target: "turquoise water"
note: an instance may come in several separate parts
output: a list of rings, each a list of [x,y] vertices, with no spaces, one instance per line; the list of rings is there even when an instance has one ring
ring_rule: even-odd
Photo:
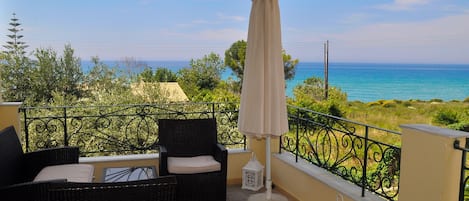
[[[413,99],[428,100],[436,98],[447,101],[454,100],[463,100],[469,96],[469,65],[441,64],[383,64],[361,63],[329,63],[329,86],[336,87],[347,93],[349,101],[359,100],[357,101],[368,102],[383,99],[391,99],[406,100]],[[303,83],[304,80],[312,76],[324,78],[324,68],[322,63],[306,62],[302,62],[297,65],[295,78],[287,82],[287,96],[292,97],[292,90],[295,85]],[[190,66],[188,61],[146,61],[145,63],[153,68],[160,67],[165,67],[175,72],[182,68]],[[90,62],[84,61],[82,65],[85,72],[89,69]],[[231,76],[231,72],[228,68],[223,74],[223,78],[226,79]],[[111,66],[115,65],[115,62],[107,61],[105,63]],[[131,69],[136,72],[143,70],[142,68]]]
[[[348,63],[334,63],[329,65],[329,81],[330,85],[341,89],[348,94],[348,100],[357,100],[367,102],[383,99],[390,99],[407,100],[412,99],[429,100],[435,98],[446,100],[463,100],[469,96],[469,65],[418,64],[370,64]],[[296,84],[300,84],[307,78],[311,76],[324,77],[323,65],[319,63],[302,63],[298,65],[295,79],[287,83],[287,93],[291,94],[291,90]]]

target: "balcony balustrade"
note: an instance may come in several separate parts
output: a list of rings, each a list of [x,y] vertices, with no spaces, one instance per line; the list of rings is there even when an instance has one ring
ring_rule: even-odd
[[[365,189],[375,193],[389,200],[396,200],[399,192],[399,178],[400,158],[401,152],[400,147],[400,133],[364,124],[302,108],[290,106],[289,109],[290,132],[286,135],[282,136],[282,150],[294,153],[296,157],[296,162],[300,158],[305,160],[359,186],[362,188],[361,196],[365,196]]]
[[[84,157],[157,153],[158,136],[157,129],[158,119],[216,118],[219,132],[218,141],[231,149],[239,149],[246,150],[247,146],[246,139],[237,129],[237,117],[239,105],[234,103],[185,103],[181,104],[94,106],[34,107],[24,107],[20,108],[24,133],[23,137],[24,147],[27,151],[58,146],[79,146]],[[356,194],[365,195],[365,189],[373,192],[389,200],[397,200],[399,189],[400,146],[400,138],[399,133],[300,108],[288,106],[290,131],[281,138],[279,150],[289,152],[295,156],[295,160],[303,159],[359,186],[362,190]]]

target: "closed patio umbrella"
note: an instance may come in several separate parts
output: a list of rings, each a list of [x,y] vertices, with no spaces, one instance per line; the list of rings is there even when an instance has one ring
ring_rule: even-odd
[[[266,186],[267,190],[265,195],[254,195],[251,200],[286,200],[282,196],[271,193],[270,148],[270,143],[271,137],[278,137],[288,131],[288,125],[286,107],[284,68],[282,54],[280,19],[278,0],[253,0],[250,18],[247,43],[246,58],[242,85],[241,100],[238,123],[239,131],[245,135],[266,138]]]

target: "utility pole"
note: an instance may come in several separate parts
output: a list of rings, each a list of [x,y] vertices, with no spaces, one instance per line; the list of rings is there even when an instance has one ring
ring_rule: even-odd
[[[327,40],[325,44],[324,42],[324,88],[325,92],[324,97],[325,95],[325,100],[329,99],[328,98],[328,77],[329,59],[329,41]]]

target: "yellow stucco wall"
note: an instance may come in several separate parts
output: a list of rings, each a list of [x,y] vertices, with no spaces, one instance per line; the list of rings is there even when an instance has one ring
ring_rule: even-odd
[[[227,180],[228,184],[241,184],[242,182],[242,168],[247,164],[250,159],[251,155],[251,151],[232,151],[232,152],[228,154],[228,161]]]
[[[376,199],[376,196],[370,196],[363,198],[360,195],[361,191],[354,188],[354,193],[358,195],[353,199],[340,191],[344,189],[337,189],[323,182],[316,179],[310,175],[300,170],[297,164],[292,165],[274,156],[279,150],[279,138],[272,138],[271,145],[272,158],[271,160],[272,180],[276,190],[281,191],[297,200],[303,201],[318,200],[337,200],[341,201],[364,200],[378,200],[382,201],[384,199]],[[265,139],[248,138],[248,148],[256,153],[257,158],[265,167],[265,152],[266,154],[265,146],[266,144]]]
[[[400,182],[400,186],[399,201],[413,201],[417,200],[434,201],[458,200],[459,186],[459,182],[462,152],[453,148],[453,144],[455,140],[459,140],[463,145],[469,133],[447,129],[426,125],[403,125],[401,157]]]
[[[290,195],[292,195],[297,199],[301,201],[318,200],[318,201],[327,200],[352,201],[352,199],[344,195],[338,191],[323,183],[311,177],[311,176],[284,162],[273,156],[272,161],[272,175],[273,183],[278,187]]]
[[[0,129],[2,129],[12,125],[14,126],[18,134],[22,133],[21,132],[19,108],[20,107],[22,103],[20,102],[0,102]]]

